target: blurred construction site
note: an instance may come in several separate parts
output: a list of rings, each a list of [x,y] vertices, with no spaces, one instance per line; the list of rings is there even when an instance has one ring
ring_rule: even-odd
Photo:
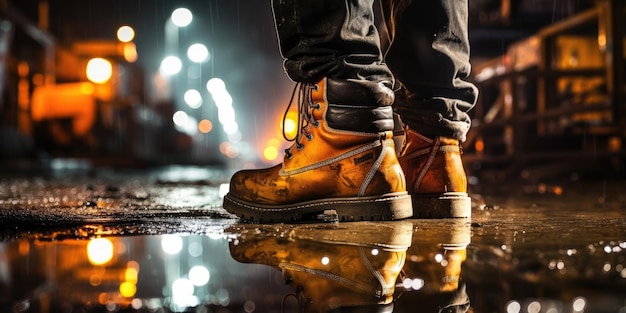
[[[270,73],[256,73],[220,58],[218,36],[213,37],[211,68],[200,73],[192,72],[208,63],[203,59],[181,64],[185,79],[173,79],[148,61],[142,61],[143,55],[153,53],[134,40],[133,23],[154,25],[152,38],[159,38],[159,58],[171,52],[190,51],[183,46],[194,29],[182,30],[184,26],[168,26],[171,3],[160,6],[132,1],[137,14],[121,14],[130,4],[103,5],[96,1],[26,0],[1,0],[0,5],[0,167],[6,170],[68,166],[171,164],[213,164],[239,167],[274,161],[280,148],[271,135],[262,134],[252,126],[258,120],[275,121],[278,131],[284,100],[293,86],[277,83],[272,106],[263,106],[261,114],[237,103],[221,112],[224,106],[210,88],[227,88],[233,80],[232,98],[226,98],[226,105],[254,90],[235,87],[246,83],[245,76],[283,77],[268,3],[250,3],[250,10],[230,9],[234,4],[211,3],[212,33],[220,31],[214,23],[218,9],[222,20],[236,20],[236,28],[247,28],[247,22],[263,26],[253,34],[258,42],[264,42],[253,55],[277,54],[267,67],[275,69]],[[625,4],[619,0],[573,0],[551,1],[481,0],[470,2],[470,41],[472,45],[472,80],[480,89],[479,101],[472,111],[473,124],[463,148],[466,167],[471,177],[493,182],[512,177],[535,179],[548,176],[623,175],[626,130],[625,59]],[[216,80],[220,64],[239,75],[237,79]],[[94,28],[109,28],[107,37],[94,32]],[[227,112],[232,112],[232,123],[223,122]],[[238,127],[234,120],[235,113],[242,117]],[[235,42],[238,37],[224,36]],[[250,20],[246,14],[258,17]]]

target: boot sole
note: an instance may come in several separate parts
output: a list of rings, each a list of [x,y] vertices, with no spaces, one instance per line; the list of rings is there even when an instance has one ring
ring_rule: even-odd
[[[285,205],[267,205],[257,204],[242,200],[227,194],[224,198],[223,208],[248,222],[267,223],[327,222],[378,221],[400,220],[411,217],[413,213],[410,194],[404,192],[378,196],[366,197],[356,197],[334,198],[315,200]]]
[[[413,214],[413,218],[430,218],[434,219],[439,218],[471,218],[471,198],[465,193],[446,193],[439,195],[412,195]]]

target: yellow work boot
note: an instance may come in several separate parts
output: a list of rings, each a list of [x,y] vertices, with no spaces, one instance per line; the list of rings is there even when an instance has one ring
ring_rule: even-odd
[[[420,220],[413,220],[413,227],[414,231],[411,245],[407,252],[406,261],[403,268],[403,284],[404,294],[397,300],[398,306],[407,307],[418,305],[425,312],[467,312],[469,308],[469,300],[462,277],[462,267],[467,257],[466,250],[471,241],[471,224],[463,219],[449,219],[440,221],[435,226],[432,221]]]
[[[396,115],[396,134],[394,138],[396,142],[399,161],[405,175],[407,183],[407,190],[412,196],[413,218],[471,218],[471,200],[467,192],[467,179],[461,157],[460,141],[444,137],[427,137],[402,124],[401,120]]]
[[[267,169],[238,171],[231,179],[229,192],[224,199],[224,209],[245,220],[257,222],[284,222],[386,220],[404,219],[412,215],[411,199],[407,192],[403,173],[395,153],[393,137],[393,112],[391,106],[393,94],[386,85],[373,83],[367,86],[347,80],[323,79],[316,84],[299,84],[299,113],[300,127],[294,143],[286,152],[282,163]]]
[[[292,225],[286,224],[253,226],[252,224],[243,224],[230,228],[226,232],[234,232],[237,238],[231,241],[230,246],[231,257],[240,262],[269,265],[281,271],[285,280],[294,290],[299,312],[329,312],[334,310],[351,313],[350,309],[360,312],[382,312],[393,306],[397,281],[405,260],[406,251],[410,244],[412,233],[412,224],[408,221],[392,221],[390,222],[358,222],[347,224],[316,224],[312,226]]]

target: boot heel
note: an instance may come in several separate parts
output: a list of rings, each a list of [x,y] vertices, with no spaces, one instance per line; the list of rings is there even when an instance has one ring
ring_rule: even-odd
[[[414,209],[413,218],[471,218],[471,199],[466,193],[445,193],[441,195],[412,195],[412,204]]]

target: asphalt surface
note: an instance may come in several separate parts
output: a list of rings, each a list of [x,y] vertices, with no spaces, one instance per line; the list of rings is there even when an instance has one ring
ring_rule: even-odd
[[[403,273],[428,282],[419,290],[405,290],[395,303],[394,312],[413,312],[416,305],[442,307],[434,300],[453,301],[469,298],[469,305],[462,301],[455,309],[473,312],[626,312],[626,184],[624,180],[608,179],[580,180],[570,178],[548,182],[511,182],[488,186],[479,184],[472,186],[473,210],[471,220],[429,220],[411,219],[394,224],[361,223],[278,225],[247,224],[221,209],[222,197],[232,171],[216,168],[170,166],[147,170],[117,170],[109,169],[13,174],[0,178],[0,273],[0,312],[145,311],[153,312],[182,311],[267,312],[279,311],[282,299],[293,291],[281,281],[281,268],[257,256],[277,251],[303,251],[304,242],[327,245],[313,251],[352,251],[337,246],[372,245],[406,251]],[[63,289],[64,283],[74,286],[86,275],[78,270],[93,271],[95,267],[85,259],[73,265],[75,269],[68,275],[62,261],[78,255],[63,253],[98,238],[108,238],[125,246],[123,260],[141,260],[143,274],[150,269],[156,284],[136,282],[137,293],[133,298],[115,299],[118,285],[107,291],[110,300],[102,301],[104,284],[90,283],[80,299],[66,296],[78,292]],[[157,242],[175,236],[184,246],[205,248],[202,256],[179,257],[175,263],[176,275],[190,279],[193,275],[178,275],[198,259],[211,270],[213,287],[195,287],[195,301],[173,304],[173,291],[166,292],[172,282],[172,265]],[[36,275],[42,261],[50,274]],[[49,304],[41,303],[42,294],[54,296]],[[50,263],[49,252],[54,250],[55,262]],[[55,285],[54,291],[41,291],[51,285]],[[250,267],[252,263],[274,269]],[[424,260],[438,260],[433,264],[426,264]],[[389,229],[399,230],[386,237]],[[252,241],[254,246],[237,245]],[[267,250],[258,251],[268,242]]]

